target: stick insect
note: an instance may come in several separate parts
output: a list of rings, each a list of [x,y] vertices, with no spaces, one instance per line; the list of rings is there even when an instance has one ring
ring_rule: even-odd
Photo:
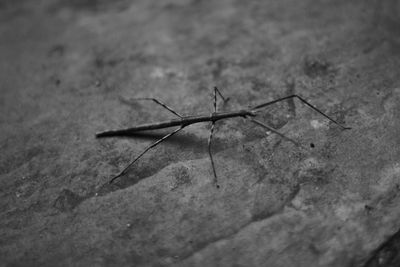
[[[211,125],[210,134],[208,138],[208,152],[211,163],[215,186],[219,188],[217,175],[211,149],[212,140],[213,136],[215,123],[220,120],[232,118],[242,117],[259,126],[282,137],[295,144],[299,145],[297,142],[281,133],[272,127],[256,119],[257,114],[263,110],[261,109],[276,103],[291,99],[297,99],[315,111],[343,129],[352,129],[349,127],[345,127],[308,102],[300,96],[295,94],[280,98],[271,101],[265,102],[247,109],[225,112],[219,112],[217,109],[217,93],[225,103],[230,99],[224,97],[217,87],[214,87],[213,98],[213,113],[205,115],[198,115],[184,116],[175,111],[159,100],[154,98],[136,98],[133,100],[145,100],[152,101],[177,116],[178,118],[172,120],[146,124],[124,129],[112,130],[101,132],[96,134],[96,138],[105,137],[109,137],[129,135],[145,131],[174,127],[179,126],[175,130],[159,139],[146,148],[137,156],[118,174],[112,178],[109,182],[111,184],[117,179],[127,173],[128,169],[148,151],[177,133],[186,127],[193,124],[203,122],[210,122]]]

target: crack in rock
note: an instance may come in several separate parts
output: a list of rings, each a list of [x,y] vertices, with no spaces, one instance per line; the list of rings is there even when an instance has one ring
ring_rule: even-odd
[[[265,221],[273,217],[282,213],[287,205],[295,198],[300,191],[300,186],[299,184],[294,187],[292,191],[279,208],[272,212],[260,215],[254,213],[251,218],[248,222],[243,224],[243,225],[227,234],[219,236],[209,241],[198,245],[194,251],[183,254],[178,257],[180,262],[184,261],[188,259],[197,253],[223,240],[231,239],[237,234],[254,223]],[[173,256],[176,257],[176,255]]]

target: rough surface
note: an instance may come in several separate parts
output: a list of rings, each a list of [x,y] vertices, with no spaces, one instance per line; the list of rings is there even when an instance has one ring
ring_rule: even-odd
[[[192,0],[140,1],[73,0],[59,1],[4,1],[0,2],[0,259],[4,266],[349,266],[387,266],[395,263],[396,254],[377,251],[400,227],[400,60],[400,7],[398,1],[293,0],[267,1],[196,1]],[[211,167],[206,148],[210,125],[202,124],[192,126],[144,156],[130,171],[112,186],[106,182],[156,137],[166,133],[162,131],[150,137],[95,139],[94,132],[172,118],[170,114],[154,104],[129,101],[133,97],[156,96],[184,114],[207,113],[212,109],[211,89],[215,84],[232,100],[220,109],[229,110],[294,93],[300,94],[342,123],[351,126],[352,130],[342,131],[296,101],[289,101],[267,109],[260,119],[302,144],[306,149],[285,141],[242,119],[221,121],[217,124],[213,150],[221,188],[213,187]],[[390,251],[398,249],[392,241]]]

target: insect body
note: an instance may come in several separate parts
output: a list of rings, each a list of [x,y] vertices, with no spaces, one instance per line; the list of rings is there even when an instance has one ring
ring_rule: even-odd
[[[178,119],[162,122],[145,124],[125,129],[108,131],[96,134],[96,137],[107,137],[114,136],[118,135],[131,134],[143,131],[154,130],[160,129],[177,126],[182,126],[184,127],[192,124],[209,121],[214,122],[223,119],[238,117],[251,117],[256,115],[255,113],[250,111],[244,110],[233,112],[217,112],[210,115],[186,116],[181,117],[181,119]]]
[[[266,102],[250,108],[236,111],[224,112],[217,112],[217,93],[220,95],[224,102],[228,102],[229,98],[224,98],[218,89],[214,86],[214,112],[208,115],[183,116],[178,113],[160,101],[154,98],[139,98],[135,100],[150,100],[166,109],[178,117],[179,119],[161,122],[145,124],[125,129],[113,130],[97,133],[95,137],[107,137],[120,136],[138,133],[144,131],[154,130],[179,126],[178,128],[158,140],[149,146],[143,151],[126,167],[117,175],[112,178],[108,183],[113,183],[118,178],[125,174],[129,168],[131,166],[149,150],[180,131],[187,126],[197,123],[204,122],[211,122],[211,128],[208,143],[208,151],[214,176],[214,181],[217,187],[219,187],[213,159],[211,151],[211,145],[215,123],[219,120],[238,117],[241,117],[249,120],[257,125],[262,127],[298,145],[297,142],[287,137],[275,129],[256,119],[255,118],[261,109],[273,104],[289,99],[296,98],[300,100],[300,101],[343,129],[351,129],[348,127],[343,126],[315,107],[298,95],[292,95]]]

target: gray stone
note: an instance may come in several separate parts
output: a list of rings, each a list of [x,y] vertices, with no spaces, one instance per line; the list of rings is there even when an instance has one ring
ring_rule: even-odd
[[[399,22],[397,1],[294,1],[196,1],[182,0],[160,1],[42,1],[0,1],[0,257],[4,266],[336,266],[361,266],[377,254],[376,249],[400,229],[400,135]],[[158,97],[183,114],[209,113],[212,109],[211,87],[218,86],[231,101],[219,109],[231,110],[295,93],[301,95],[351,129],[344,131],[294,100],[271,106],[259,118],[304,146],[298,147],[242,119],[219,121],[216,127],[213,149],[221,189],[215,189],[207,148],[208,124],[193,125],[148,153],[113,185],[108,184],[109,179],[120,171],[153,140],[168,131],[160,131],[150,136],[95,139],[94,134],[99,131],[170,119],[172,115],[154,104],[130,101],[135,97]]]

